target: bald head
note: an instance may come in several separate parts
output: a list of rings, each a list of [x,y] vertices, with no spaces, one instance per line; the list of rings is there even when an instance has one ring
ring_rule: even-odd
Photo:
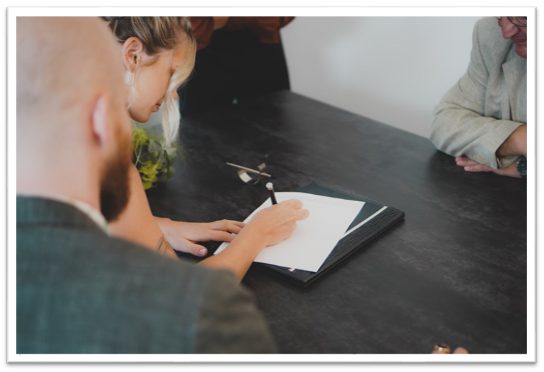
[[[60,119],[68,108],[72,115],[74,109],[89,105],[96,96],[107,91],[123,100],[127,99],[123,82],[123,68],[117,44],[110,30],[98,18],[82,17],[18,17],[17,22],[17,111],[18,119],[36,117],[42,119],[48,114]]]
[[[61,195],[85,202],[102,212],[108,218],[113,219],[123,209],[128,197],[128,172],[131,162],[131,129],[127,108],[127,92],[123,77],[124,71],[119,47],[110,30],[99,18],[77,17],[19,17],[17,24],[17,194],[29,196],[42,196]]]

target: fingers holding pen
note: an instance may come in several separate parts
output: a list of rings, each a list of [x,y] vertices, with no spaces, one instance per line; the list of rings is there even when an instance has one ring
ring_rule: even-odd
[[[255,229],[267,237],[267,246],[271,245],[275,245],[284,240],[290,237],[297,227],[297,222],[302,220],[308,218],[309,214],[307,210],[302,208],[303,204],[299,200],[291,199],[268,207],[258,212],[247,225],[246,228]]]
[[[272,245],[277,244],[278,242],[289,238],[297,228],[297,222],[309,218],[309,211],[303,208],[303,204],[300,200],[292,199],[281,203],[280,202],[279,206],[286,210],[283,213],[283,231],[281,239],[275,241]]]
[[[280,205],[284,204],[288,206],[292,212],[292,217],[295,221],[300,221],[308,218],[309,216],[309,212],[308,210],[303,208],[303,204],[300,200],[296,199],[291,199],[278,204]]]
[[[296,220],[299,221],[306,219],[309,217],[309,212],[308,210],[303,208],[303,204],[300,200],[296,199],[291,199],[289,200],[284,203],[289,203],[294,209],[295,215],[294,215]]]
[[[296,217],[297,221],[301,221],[307,219],[310,215],[309,211],[306,209],[300,209],[295,212],[297,216]]]
[[[279,204],[288,205],[294,209],[294,213],[293,215],[295,222],[303,220],[309,218],[309,211],[302,208],[303,204],[300,200],[296,199],[290,199]],[[269,192],[271,201],[273,205],[277,205],[277,200],[275,195],[273,183],[269,182],[265,185]],[[293,229],[296,228],[296,222]]]

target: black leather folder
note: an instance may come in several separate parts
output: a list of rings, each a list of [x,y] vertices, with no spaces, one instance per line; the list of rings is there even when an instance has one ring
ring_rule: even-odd
[[[396,223],[404,218],[405,214],[403,211],[387,206],[387,208],[345,237],[341,239],[317,272],[312,272],[301,270],[291,270],[288,268],[267,264],[257,263],[252,264],[257,268],[264,270],[281,278],[301,286],[307,286],[322,276],[334,266],[367,244],[383,232],[391,227]],[[299,190],[299,192],[344,199],[362,201],[366,202],[364,206],[346,231],[348,231],[377,212],[385,206],[374,201],[355,195],[314,183],[312,183]]]

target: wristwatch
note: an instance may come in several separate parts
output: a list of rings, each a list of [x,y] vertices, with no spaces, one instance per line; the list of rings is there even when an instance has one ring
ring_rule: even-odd
[[[527,174],[527,169],[526,164],[527,166],[526,160],[528,160],[524,157],[522,157],[517,163],[516,167],[517,169],[518,174],[523,178],[526,178]]]

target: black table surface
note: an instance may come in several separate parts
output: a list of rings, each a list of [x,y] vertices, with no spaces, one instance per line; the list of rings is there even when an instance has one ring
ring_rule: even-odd
[[[526,353],[527,281],[527,181],[483,173],[470,173],[455,165],[454,158],[436,150],[432,143],[427,139],[287,91],[281,91],[233,106],[219,108],[183,120],[180,134],[185,160],[176,162],[176,177],[147,192],[154,215],[185,221],[208,222],[224,218],[243,220],[268,197],[263,181],[257,187],[244,184],[227,162],[253,167],[265,162],[277,191],[295,191],[312,181],[365,197],[405,211],[405,219],[306,288],[290,284],[252,267],[242,282],[252,292],[282,353],[429,353],[436,343],[442,342],[454,347],[463,346],[473,353]]]

